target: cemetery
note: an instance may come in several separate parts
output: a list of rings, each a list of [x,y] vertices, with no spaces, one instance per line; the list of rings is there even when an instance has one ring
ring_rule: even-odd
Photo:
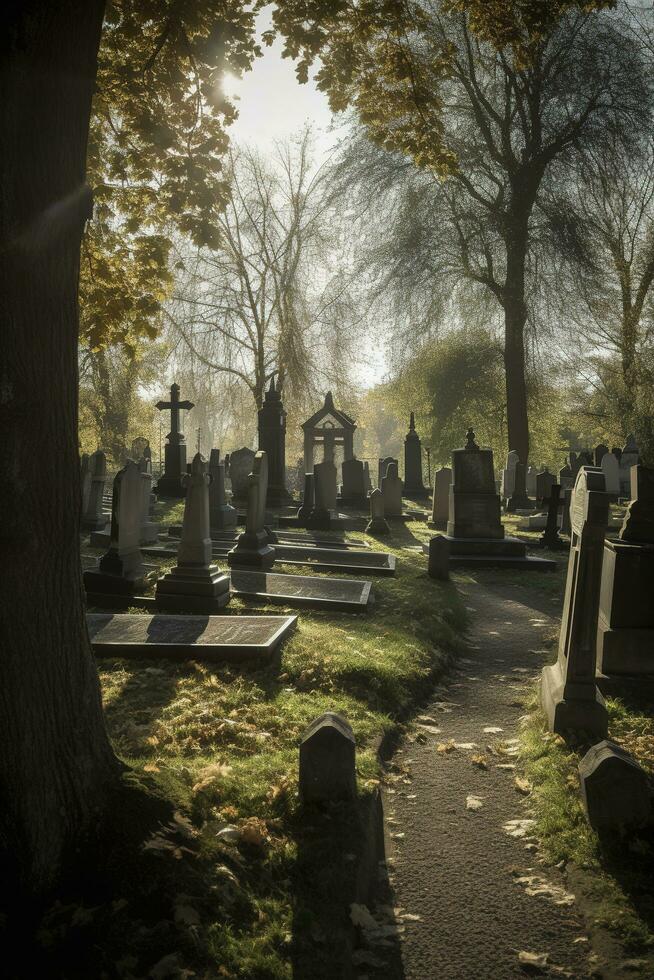
[[[3,14],[0,182],[0,421],[2,428],[0,627],[0,941],[8,980],[445,980],[654,977],[654,384],[654,10],[619,2],[363,4],[131,4],[122,0],[32,0]]]

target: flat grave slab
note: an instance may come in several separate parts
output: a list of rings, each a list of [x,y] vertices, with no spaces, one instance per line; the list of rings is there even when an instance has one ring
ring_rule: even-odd
[[[276,563],[304,565],[322,571],[374,575],[395,575],[396,560],[394,555],[368,550],[356,551],[352,550],[319,548],[300,545],[281,545],[275,545],[276,553]],[[144,557],[148,556],[167,558],[176,558],[177,550],[173,543],[165,547],[161,545],[141,548],[141,552]],[[215,558],[223,560],[234,545],[230,542],[223,542],[214,541],[212,553]]]
[[[278,539],[280,544],[302,544],[308,546],[323,547],[333,549],[364,549],[370,547],[368,542],[358,541],[347,541],[341,538],[330,538],[308,531],[287,531],[275,528],[271,529]],[[228,542],[235,543],[241,531],[237,530],[223,530],[212,532],[212,542]],[[181,536],[182,525],[173,525],[168,527],[168,538],[179,540]]]
[[[351,612],[364,612],[372,601],[372,582],[354,580],[283,574],[271,572],[254,571],[232,567],[230,573],[232,593],[247,598],[251,598],[265,602],[277,602],[293,606],[301,606]]]
[[[270,656],[283,639],[294,630],[297,622],[297,616],[254,616],[232,615],[206,616],[157,614],[87,613],[87,621],[92,647],[96,656],[116,656],[137,658],[162,657],[181,661],[195,659],[238,662]]]
[[[526,555],[526,545],[516,538],[492,539],[455,538],[444,534],[450,544],[449,566],[453,568],[460,567],[470,568],[499,567],[543,571],[554,571],[557,567],[557,561]],[[429,555],[429,542],[422,544],[423,553]]]

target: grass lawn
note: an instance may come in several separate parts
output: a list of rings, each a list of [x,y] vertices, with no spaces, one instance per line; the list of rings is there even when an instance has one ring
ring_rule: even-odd
[[[433,680],[455,650],[465,625],[465,611],[453,585],[428,579],[425,556],[409,550],[431,534],[425,524],[395,524],[392,536],[371,544],[378,550],[392,550],[398,557],[397,578],[374,578],[375,604],[366,615],[301,610],[297,629],[272,662],[247,668],[190,661],[182,664],[102,658],[98,660],[107,725],[116,751],[140,786],[173,802],[175,814],[140,840],[131,881],[117,876],[126,891],[117,897],[115,882],[110,902],[98,901],[90,912],[85,903],[72,902],[66,937],[74,933],[78,944],[102,941],[100,961],[108,976],[162,978],[176,976],[271,978],[335,976],[332,933],[347,922],[347,903],[363,838],[353,815],[336,807],[326,815],[301,811],[297,793],[298,744],[307,723],[327,709],[345,714],[356,734],[359,789],[363,797],[375,789],[379,776],[376,751],[380,738],[395,735],[428,694]],[[171,524],[182,515],[179,503],[157,515]],[[58,944],[58,922],[46,931],[45,941]],[[255,610],[232,598],[228,612]],[[276,605],[256,609],[268,613],[298,612]]]

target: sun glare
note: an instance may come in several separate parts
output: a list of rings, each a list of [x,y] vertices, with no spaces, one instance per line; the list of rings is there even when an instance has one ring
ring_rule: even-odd
[[[225,72],[222,77],[221,87],[225,96],[230,99],[238,98],[238,90],[242,81],[237,76],[230,72]]]

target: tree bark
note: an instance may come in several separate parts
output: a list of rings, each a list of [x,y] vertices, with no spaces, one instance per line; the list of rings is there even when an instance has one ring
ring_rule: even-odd
[[[524,334],[527,317],[527,307],[525,299],[525,270],[528,236],[528,210],[527,215],[511,222],[506,240],[507,260],[506,275],[503,299],[505,322],[505,335],[504,354],[506,389],[508,443],[510,451],[517,450],[521,462],[527,465],[529,453],[529,431],[526,384]]]
[[[85,220],[90,216],[91,196],[85,183],[85,156],[104,0],[12,0],[0,16],[0,509],[2,567],[0,595],[0,859],[28,892],[43,891],[55,881],[62,862],[95,828],[120,770],[105,731],[98,679],[86,629],[79,554],[79,462],[77,442],[78,279],[80,242]]]

